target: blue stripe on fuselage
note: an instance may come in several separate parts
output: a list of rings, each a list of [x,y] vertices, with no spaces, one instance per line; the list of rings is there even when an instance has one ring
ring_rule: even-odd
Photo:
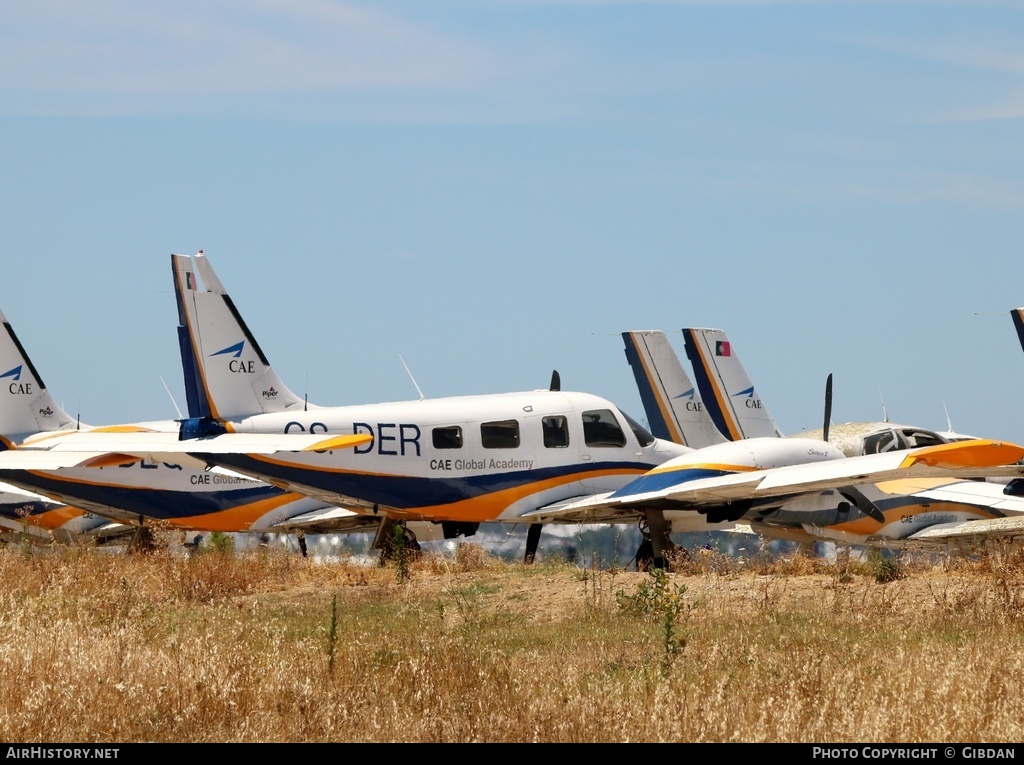
[[[0,504],[0,517],[7,519],[18,521],[22,521],[29,517],[42,514],[53,509],[56,503],[48,503],[30,498],[26,497],[25,502],[15,503],[6,503]]]
[[[8,482],[43,494],[52,493],[65,497],[69,503],[108,507],[113,511],[165,520],[212,514],[238,508],[253,503],[281,496],[287,492],[271,485],[256,485],[252,487],[207,491],[176,491],[52,479],[44,473],[21,471],[8,471],[3,475]]]
[[[256,459],[247,455],[212,455],[194,454],[199,458],[247,473],[251,471],[267,479],[277,479],[368,502],[405,510],[449,504],[535,483],[567,478],[582,482],[592,475],[616,471],[628,474],[652,469],[655,465],[647,463],[614,461],[560,466],[547,468],[453,477],[436,476],[424,477],[373,474],[284,464]]]

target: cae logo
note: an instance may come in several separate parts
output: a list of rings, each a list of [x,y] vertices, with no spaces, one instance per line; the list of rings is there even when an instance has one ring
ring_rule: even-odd
[[[744,403],[745,407],[749,409],[761,409],[763,406],[762,402],[759,398],[755,399],[754,396],[754,387],[752,386],[733,395],[734,397],[739,396],[745,396],[748,398]]]
[[[5,378],[12,378],[13,382],[10,383],[8,387],[11,394],[32,394],[33,391],[31,382],[21,383],[20,378],[22,366],[20,365],[0,375],[0,379]]]
[[[241,341],[236,344],[225,348],[217,352],[210,354],[211,357],[230,354],[232,357],[228,365],[231,372],[246,374],[255,374],[254,361],[244,361],[240,359],[244,346],[244,341]]]
[[[685,406],[687,411],[696,412],[703,412],[703,407],[702,402],[694,400],[696,393],[695,388],[692,387],[675,398],[684,398],[688,399]]]

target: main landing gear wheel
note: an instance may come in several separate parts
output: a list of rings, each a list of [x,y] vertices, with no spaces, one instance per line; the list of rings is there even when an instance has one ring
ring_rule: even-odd
[[[684,547],[679,547],[670,539],[668,531],[669,527],[665,522],[662,514],[658,511],[648,511],[647,517],[639,521],[638,526],[642,536],[642,540],[634,557],[637,571],[648,571],[652,568],[668,569],[670,560],[679,557],[689,557]]]
[[[127,553],[147,553],[155,551],[158,546],[154,535],[150,528],[146,526],[137,526],[133,533],[127,549]]]
[[[641,542],[633,558],[638,572],[644,572],[649,571],[654,561],[654,550],[646,520],[641,520],[638,525],[642,538]]]
[[[400,553],[407,556],[406,560],[418,559],[422,555],[421,548],[414,532],[407,528],[405,522],[389,522],[384,524],[378,534],[378,539],[376,543],[380,549],[379,565],[384,566],[391,561],[396,559]],[[401,530],[396,535],[396,529]]]

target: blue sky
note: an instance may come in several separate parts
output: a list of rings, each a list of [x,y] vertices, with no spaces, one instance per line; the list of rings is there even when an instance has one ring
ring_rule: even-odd
[[[602,394],[644,419],[619,334],[628,329],[664,329],[680,345],[684,325],[725,328],[783,432],[820,426],[825,377],[835,375],[834,422],[881,418],[945,429],[946,407],[955,430],[1024,442],[1024,359],[1008,314],[1024,302],[1024,11],[1019,2],[771,2],[462,1],[369,3],[322,0],[80,3],[43,0],[0,7],[0,304],[57,400],[91,425],[175,416],[162,379],[183,407],[169,254],[205,250],[278,373],[293,390],[322,405],[416,398],[402,358],[427,397],[540,388],[558,368],[564,387]]]

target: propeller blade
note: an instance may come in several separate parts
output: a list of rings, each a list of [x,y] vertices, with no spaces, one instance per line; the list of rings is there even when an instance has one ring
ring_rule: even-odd
[[[848,487],[843,489],[840,493],[846,498],[850,500],[859,510],[880,524],[885,524],[885,517],[879,508],[875,505],[863,494],[858,490],[852,487]]]
[[[832,404],[832,375],[830,372],[826,380],[825,398],[825,407],[823,431],[823,440],[828,441]]]
[[[553,370],[550,386],[549,390],[554,391],[560,391],[560,376],[557,370]]]

